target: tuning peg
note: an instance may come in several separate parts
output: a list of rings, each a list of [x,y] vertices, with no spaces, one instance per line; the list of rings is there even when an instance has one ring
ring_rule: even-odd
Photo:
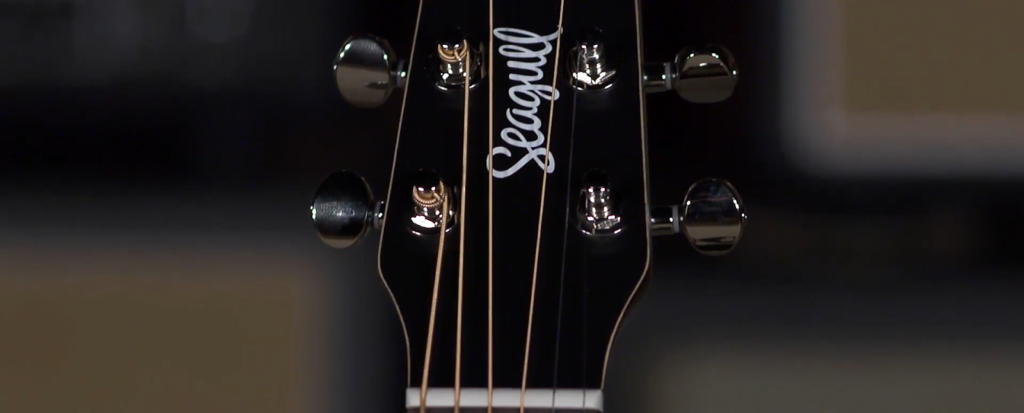
[[[617,79],[617,71],[605,42],[603,33],[597,29],[591,29],[586,31],[578,38],[576,46],[569,49],[569,58],[567,59],[569,82],[572,86],[580,90],[597,90],[609,87]]]
[[[738,80],[738,70],[732,54],[724,47],[712,45],[686,48],[679,52],[673,62],[647,64],[644,68],[644,90],[649,93],[668,91],[674,89],[683,99],[693,103],[714,103],[724,101],[732,95]]]
[[[373,200],[371,191],[365,180],[354,172],[342,171],[331,174],[321,185],[315,195],[310,208],[313,224],[321,239],[328,245],[335,248],[346,248],[357,244],[369,230],[370,227],[379,228],[383,217],[383,202]]]
[[[385,40],[372,36],[353,36],[346,40],[336,57],[334,63],[334,72],[337,86],[343,98],[351,105],[362,108],[373,108],[382,105],[394,89],[403,87],[407,76],[404,61],[398,60],[396,55]]]
[[[683,232],[696,250],[706,255],[723,255],[732,250],[740,239],[747,216],[741,199],[737,191],[728,181],[717,179],[706,179],[694,183],[688,191],[683,204],[678,205],[655,207],[651,209],[651,235],[669,235]]]

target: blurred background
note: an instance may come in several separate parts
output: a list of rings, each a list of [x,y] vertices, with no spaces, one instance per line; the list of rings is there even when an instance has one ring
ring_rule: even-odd
[[[375,111],[355,110],[343,104],[329,71],[330,60],[348,34],[368,32],[387,37],[400,55],[409,53],[415,1],[303,0],[0,0],[0,277],[0,412],[337,412],[402,411],[405,373],[401,327],[376,273],[376,234],[353,250],[334,251],[319,242],[308,221],[308,201],[323,176],[342,167],[362,172],[378,195],[386,191],[400,98]],[[1024,80],[1019,31],[1024,5],[996,0],[721,0],[712,2],[643,0],[646,60],[669,60],[684,44],[717,43],[732,49],[740,64],[741,80],[733,100],[712,106],[689,106],[672,94],[648,96],[652,202],[678,203],[692,180],[710,175],[731,179],[743,194],[751,219],[739,249],[723,259],[702,258],[681,238],[655,239],[655,282],[621,333],[609,362],[607,412],[1018,412],[1024,409],[1024,255],[1024,222],[1014,218],[1024,205]]]

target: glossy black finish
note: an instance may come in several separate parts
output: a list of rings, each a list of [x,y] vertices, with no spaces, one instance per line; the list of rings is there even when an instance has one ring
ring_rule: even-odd
[[[510,80],[510,75],[527,76],[535,72],[510,68],[508,55],[526,48],[539,53],[544,44],[513,44],[496,37],[493,69],[494,93],[494,145],[508,150],[494,156],[495,170],[508,172],[528,151],[516,137],[517,130],[529,141],[537,138],[533,132],[516,129],[506,117],[513,109],[517,120],[528,123],[531,112],[542,122],[539,130],[547,137],[549,101],[536,96],[546,94],[556,65],[560,66],[551,142],[553,171],[547,179],[527,377],[527,387],[602,388],[606,352],[620,317],[649,265],[649,238],[647,230],[643,135],[641,129],[641,88],[638,68],[635,5],[632,1],[616,0],[594,7],[586,2],[565,2],[563,41],[559,61],[555,61],[554,40],[544,55],[543,79],[525,82]],[[467,182],[462,182],[463,91],[444,92],[433,86],[430,62],[440,35],[453,25],[474,37],[487,40],[489,3],[472,0],[424,0],[417,46],[407,84],[408,92],[380,248],[379,267],[403,317],[410,345],[410,386],[419,387],[423,367],[438,237],[414,235],[405,224],[413,204],[408,194],[415,172],[421,168],[435,169],[446,182],[458,187],[465,200],[464,281],[462,331],[462,387],[487,387],[488,299],[488,232],[493,233],[494,386],[518,388],[522,380],[543,170],[531,157],[511,176],[493,179],[493,231],[488,229],[488,79],[471,91]],[[436,317],[429,387],[451,387],[454,381],[455,343],[460,231],[448,232]],[[619,57],[619,78],[606,90],[579,92],[568,85],[565,60],[577,34],[595,26],[604,31],[606,47]],[[623,231],[611,237],[587,237],[574,226],[572,212],[576,209],[584,175],[597,168],[607,173],[623,218]],[[495,1],[495,27],[520,29],[545,37],[556,32],[559,1],[529,2]],[[538,62],[536,57],[512,57],[517,62]],[[524,36],[522,32],[506,30],[505,35]]]
[[[311,216],[315,229],[323,241],[334,248],[347,248],[359,242],[372,225],[375,205],[371,191],[365,180],[355,173],[347,171],[332,173],[321,185],[316,193],[310,207]]]

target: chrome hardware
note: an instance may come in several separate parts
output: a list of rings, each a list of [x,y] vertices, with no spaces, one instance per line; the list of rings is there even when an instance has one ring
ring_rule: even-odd
[[[616,77],[616,71],[607,57],[607,52],[604,44],[600,39],[600,32],[593,30],[585,34],[576,46],[569,51],[569,61],[570,84],[580,90],[589,90],[602,89],[610,86]]]
[[[403,87],[407,76],[403,61],[398,60],[395,54],[385,40],[371,36],[353,36],[345,41],[334,62],[334,73],[337,86],[343,98],[351,105],[362,108],[373,108],[382,105],[394,89]]]
[[[673,205],[669,206],[661,206],[651,207],[651,232],[652,236],[671,235],[676,234],[682,231],[678,210],[678,205]]]
[[[311,217],[314,227],[322,240],[328,245],[335,248],[345,248],[355,245],[366,235],[370,227],[379,228],[383,219],[383,201],[373,201],[371,191],[365,180],[353,172],[342,171],[331,174],[319,187],[310,206]]]
[[[706,255],[722,255],[731,251],[739,241],[747,218],[742,201],[737,191],[728,181],[716,179],[704,179],[693,184],[688,191],[683,204],[678,205],[655,207],[651,208],[651,235],[669,235],[683,232],[696,250]]]
[[[411,196],[413,201],[413,213],[410,219],[413,225],[412,229],[415,233],[423,235],[436,233],[442,224],[442,209],[446,196],[448,204],[447,231],[456,223],[456,209],[457,199],[454,188],[450,187],[443,182],[437,174],[431,171],[420,170],[414,178]]]
[[[622,219],[616,207],[610,186],[608,176],[602,172],[594,171],[587,174],[584,180],[584,188],[580,193],[580,200],[577,207],[577,217],[580,229],[585,235],[607,235],[616,234],[622,230]]]
[[[685,100],[694,103],[714,103],[726,100],[733,94],[738,80],[738,69],[732,54],[725,47],[710,45],[708,46],[687,48],[678,53],[674,62],[670,62],[645,65],[643,74],[645,91],[650,93],[674,90]]]
[[[436,82],[437,87],[443,90],[463,89],[467,78],[470,78],[470,88],[475,87],[484,76],[485,66],[482,52],[483,44],[475,44],[456,30],[452,30],[438,41],[436,54],[434,57],[437,65]],[[469,60],[469,67],[465,64],[468,56]]]

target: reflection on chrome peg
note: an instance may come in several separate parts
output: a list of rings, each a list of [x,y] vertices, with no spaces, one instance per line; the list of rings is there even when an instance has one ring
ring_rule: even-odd
[[[675,90],[683,99],[693,103],[712,103],[724,101],[732,95],[738,81],[738,70],[733,55],[724,47],[709,45],[709,46],[685,48],[677,55],[674,62],[646,64],[644,68],[644,88],[649,93]]]
[[[373,201],[371,190],[363,178],[353,172],[342,171],[331,174],[319,187],[310,206],[311,217],[314,227],[322,240],[328,245],[335,248],[345,248],[355,245],[364,237],[371,227],[380,228],[383,218],[383,201]]]
[[[619,233],[622,229],[622,219],[614,200],[609,178],[605,173],[598,171],[592,171],[585,176],[583,188],[580,192],[580,198],[577,208],[577,218],[581,231],[588,235],[610,235]]]
[[[456,224],[456,209],[457,201],[456,190],[445,183],[436,172],[421,170],[414,176],[411,195],[413,203],[412,215],[410,219],[412,224],[411,228],[414,233],[421,235],[437,234],[442,224],[442,211],[446,200],[448,205],[448,215],[445,223],[447,232]]]
[[[362,108],[375,108],[383,104],[394,89],[403,87],[408,74],[402,61],[398,60],[396,55],[385,40],[372,36],[353,36],[346,40],[334,61],[334,73],[337,86],[343,98],[351,105]]]
[[[706,179],[693,184],[690,188],[682,205],[654,207],[651,211],[651,235],[667,235],[679,233],[685,233],[692,246],[704,255],[722,255],[731,251],[739,241],[747,218],[744,206],[738,192],[728,181],[716,179]]]
[[[436,86],[443,90],[463,90],[468,76],[471,89],[478,85],[485,74],[485,66],[482,43],[475,42],[465,36],[458,29],[451,29],[438,39],[436,54],[433,56],[437,65],[436,76]]]
[[[568,62],[570,78],[570,84],[580,90],[594,90],[609,87],[615,79],[616,71],[609,58],[607,49],[601,38],[601,32],[597,30],[590,30],[581,37],[577,45],[570,50]]]

